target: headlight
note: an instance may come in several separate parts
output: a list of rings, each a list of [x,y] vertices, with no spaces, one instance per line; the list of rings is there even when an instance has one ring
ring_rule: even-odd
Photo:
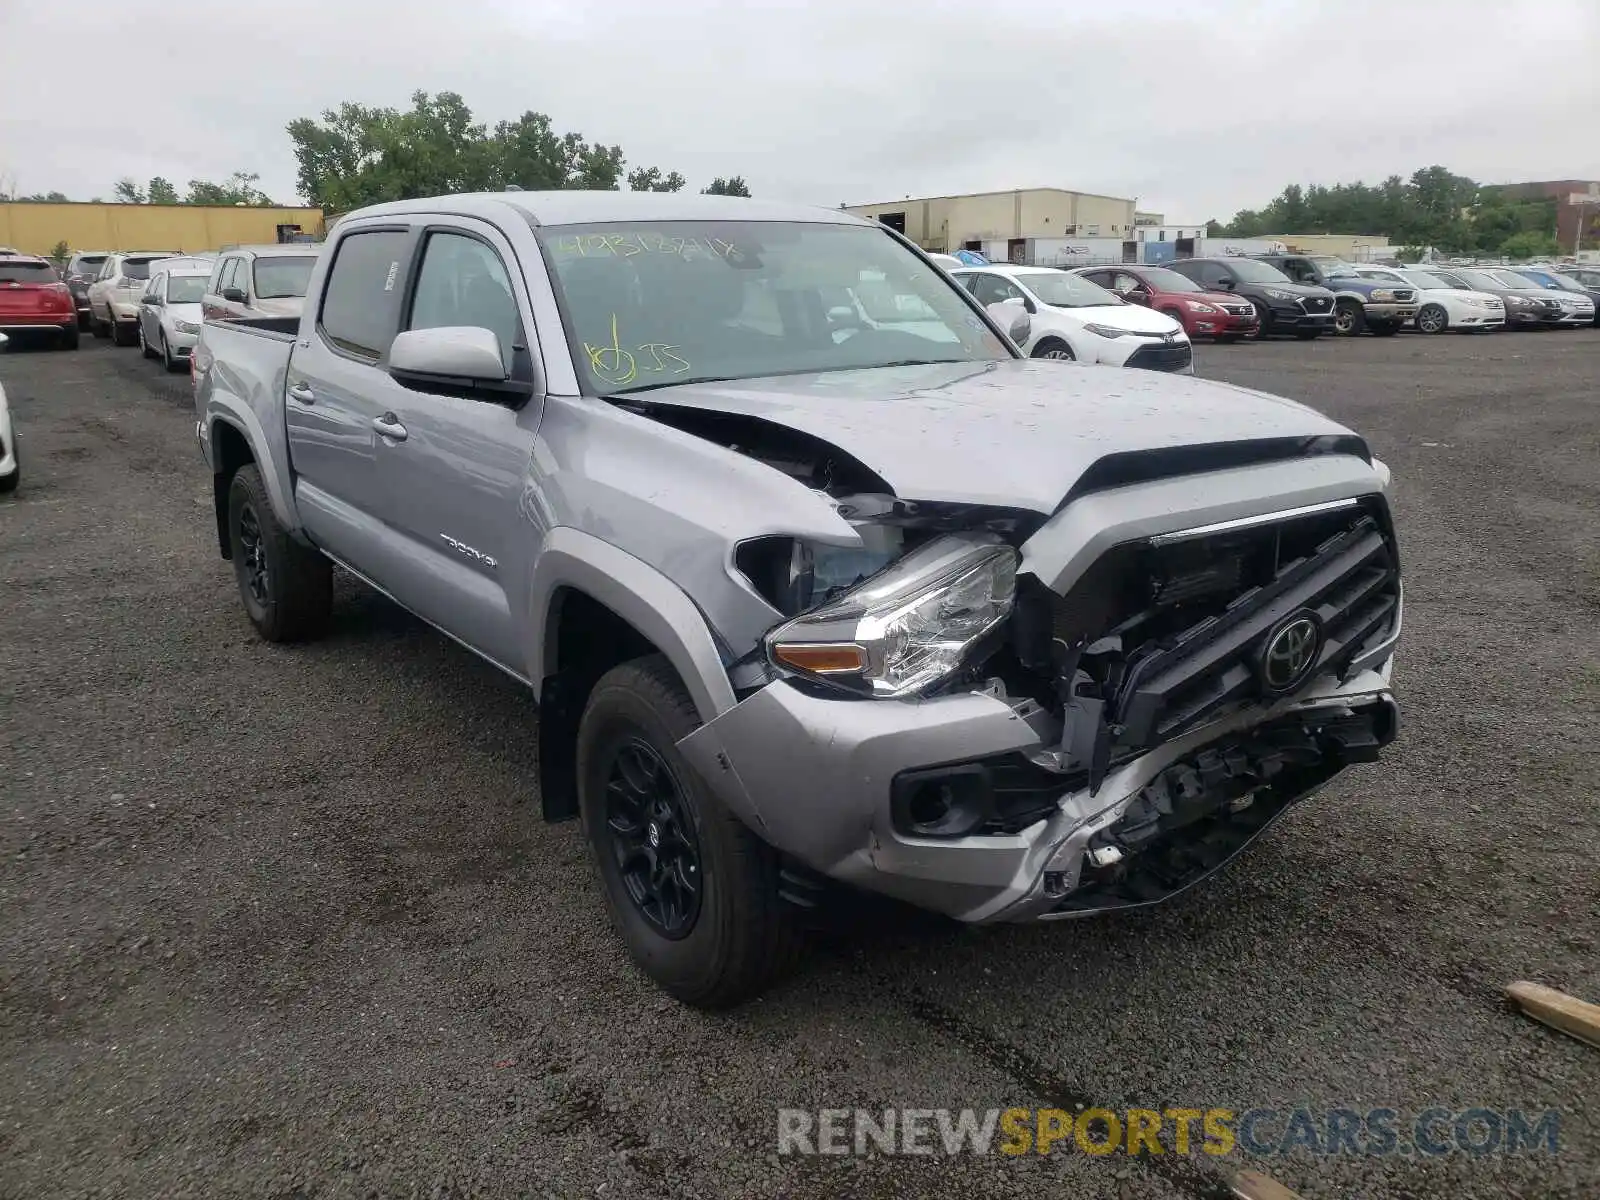
[[[767,634],[767,655],[776,666],[868,697],[896,698],[921,692],[959,668],[974,645],[1007,617],[1013,604],[1017,555],[1012,548],[987,535],[946,535],[913,551],[883,571],[826,605],[793,619]]]
[[[1189,311],[1199,313],[1215,313],[1219,310],[1213,306],[1203,302],[1191,301],[1186,301]]]
[[[1391,302],[1395,300],[1395,295],[1392,289],[1374,289],[1370,294],[1369,299],[1378,302]]]
[[[1267,288],[1264,293],[1269,297],[1276,300],[1297,301],[1301,298],[1294,293],[1275,289]]]
[[[1460,302],[1466,305],[1474,307],[1485,308],[1492,307],[1491,303],[1486,300],[1474,297],[1459,297]]]
[[[175,328],[179,333],[188,334],[197,334],[200,330],[199,324],[181,320],[175,321]]]
[[[1535,306],[1536,302],[1530,298],[1514,295],[1507,297],[1507,303],[1512,306],[1525,307]]]
[[[1128,335],[1129,331],[1092,323],[1088,323],[1084,327],[1087,332],[1103,337],[1113,339]]]

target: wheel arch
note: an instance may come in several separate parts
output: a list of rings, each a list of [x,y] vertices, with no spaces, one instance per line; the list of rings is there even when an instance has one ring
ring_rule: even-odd
[[[545,819],[563,819],[577,814],[575,755],[577,729],[589,692],[606,670],[638,657],[659,652],[679,676],[701,722],[709,722],[736,704],[721,651],[703,615],[681,588],[650,565],[603,540],[565,526],[551,531],[535,563],[529,594],[528,668],[540,696],[540,791]]]

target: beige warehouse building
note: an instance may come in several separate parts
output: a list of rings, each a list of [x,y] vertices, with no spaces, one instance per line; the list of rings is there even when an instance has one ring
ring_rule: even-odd
[[[845,206],[845,211],[890,225],[927,250],[947,251],[1001,241],[1021,243],[1027,239],[1068,238],[1131,238],[1136,221],[1136,200],[1051,188],[1031,189],[889,201],[873,204]],[[1160,214],[1138,213],[1139,222],[1160,220]]]

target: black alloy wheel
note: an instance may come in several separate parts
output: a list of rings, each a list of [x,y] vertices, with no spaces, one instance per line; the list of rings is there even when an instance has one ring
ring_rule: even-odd
[[[265,543],[258,515],[253,502],[245,501],[238,511],[238,549],[243,552],[238,572],[251,600],[264,610],[270,597],[270,580]]]
[[[628,895],[638,912],[655,931],[672,941],[684,938],[693,930],[700,913],[703,875],[699,845],[693,823],[686,811],[681,784],[663,758],[643,738],[629,737],[615,745],[605,775],[605,818],[611,854]]]

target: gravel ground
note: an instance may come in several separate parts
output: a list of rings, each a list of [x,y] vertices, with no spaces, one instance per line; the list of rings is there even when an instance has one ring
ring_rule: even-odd
[[[303,649],[270,648],[253,637],[216,549],[207,478],[194,450],[186,379],[103,344],[0,358],[24,453],[23,489],[0,508],[0,1196],[933,1196],[1214,1197],[1229,1166],[1254,1166],[1310,1197],[1594,1197],[1600,1174],[1600,1054],[1506,1010],[1502,984],[1527,977],[1600,1000],[1600,747],[1600,332],[1201,347],[1200,373],[1299,398],[1361,429],[1395,470],[1407,580],[1402,739],[1384,764],[1351,770],[1218,878],[1164,911],[1076,924],[969,932],[892,913],[816,948],[799,977],[737,1013],[710,1017],[671,1004],[629,967],[608,929],[576,825],[544,826],[537,817],[533,705],[512,683],[353,582],[341,580],[334,637]],[[778,1158],[778,1107],[958,1107],[1048,1104],[1560,1109],[1562,1147],[1557,1155],[1272,1157]]]

